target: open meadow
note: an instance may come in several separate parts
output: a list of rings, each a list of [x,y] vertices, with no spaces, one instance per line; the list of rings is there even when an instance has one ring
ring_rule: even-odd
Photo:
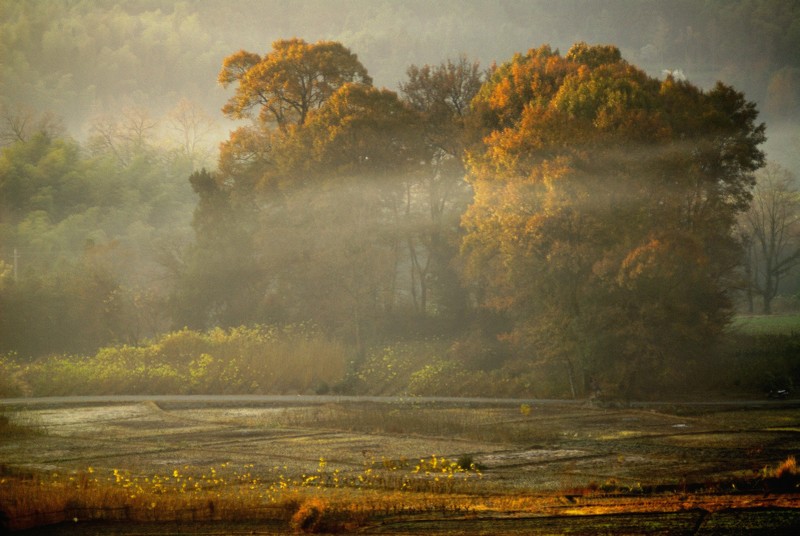
[[[0,502],[8,528],[34,534],[151,533],[201,532],[346,532],[370,534],[479,534],[596,533],[603,525],[615,533],[714,534],[737,530],[770,533],[800,525],[800,499],[793,456],[800,452],[800,407],[791,401],[715,405],[711,404],[608,409],[557,401],[466,401],[394,398],[358,400],[332,397],[133,397],[113,399],[67,399],[56,402],[4,403],[4,433],[0,442],[1,471]]]

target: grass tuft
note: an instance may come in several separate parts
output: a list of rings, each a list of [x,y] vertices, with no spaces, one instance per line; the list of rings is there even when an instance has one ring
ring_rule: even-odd
[[[327,503],[316,497],[312,497],[302,503],[292,517],[290,523],[293,530],[304,533],[318,533],[323,525],[323,521],[328,507]]]
[[[790,455],[782,462],[773,468],[769,467],[765,467],[762,472],[763,483],[766,490],[779,492],[794,491],[800,489],[800,474],[795,457]]]

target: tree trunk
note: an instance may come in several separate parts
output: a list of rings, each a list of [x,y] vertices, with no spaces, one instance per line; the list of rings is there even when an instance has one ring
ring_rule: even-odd
[[[571,393],[572,399],[577,399],[577,393],[575,381],[575,376],[574,367],[572,362],[568,357],[565,360],[567,370]]]

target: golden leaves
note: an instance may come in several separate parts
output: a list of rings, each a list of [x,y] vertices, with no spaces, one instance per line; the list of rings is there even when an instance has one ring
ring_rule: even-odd
[[[301,125],[305,123],[309,112],[320,107],[337,89],[350,82],[371,84],[371,79],[355,55],[338,42],[324,41],[310,44],[301,39],[294,39],[274,41],[271,52],[262,57],[245,51],[240,51],[226,58],[218,77],[219,82],[225,87],[237,81],[236,93],[223,108],[224,113],[234,118],[241,118],[249,116],[253,108],[259,108],[259,117],[264,123],[273,122],[283,129],[291,124]]]

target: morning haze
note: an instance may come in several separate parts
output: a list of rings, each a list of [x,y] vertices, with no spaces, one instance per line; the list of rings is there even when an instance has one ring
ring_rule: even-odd
[[[715,534],[728,528],[781,530],[798,525],[797,434],[800,418],[792,391],[800,380],[800,2],[780,0],[423,1],[355,0],[0,1],[0,529],[56,524],[55,533],[100,533],[108,523],[121,530],[221,532],[499,533],[508,535],[598,531]]]
[[[696,373],[737,357],[729,346],[742,313],[796,310],[798,249],[796,177],[800,88],[796,2],[597,2],[587,9],[581,2],[196,2],[7,2],[2,3],[3,194],[0,347],[14,373],[5,388],[11,393],[53,394],[106,389],[96,360],[116,371],[134,348],[151,356],[139,378],[111,391],[349,392],[583,397],[597,390],[626,398],[683,387]],[[243,337],[255,346],[265,329],[289,348],[301,334],[331,349],[317,356],[331,371],[281,385],[264,379],[263,364],[217,346],[224,338]],[[777,363],[755,373],[729,368],[716,387],[760,390],[791,382],[790,363]],[[81,382],[47,380],[56,356],[79,356]],[[195,338],[199,353],[164,353],[162,341]],[[781,208],[781,221],[764,221],[765,202]],[[198,374],[217,378],[214,386],[191,385]],[[208,329],[226,330],[208,340]]]

